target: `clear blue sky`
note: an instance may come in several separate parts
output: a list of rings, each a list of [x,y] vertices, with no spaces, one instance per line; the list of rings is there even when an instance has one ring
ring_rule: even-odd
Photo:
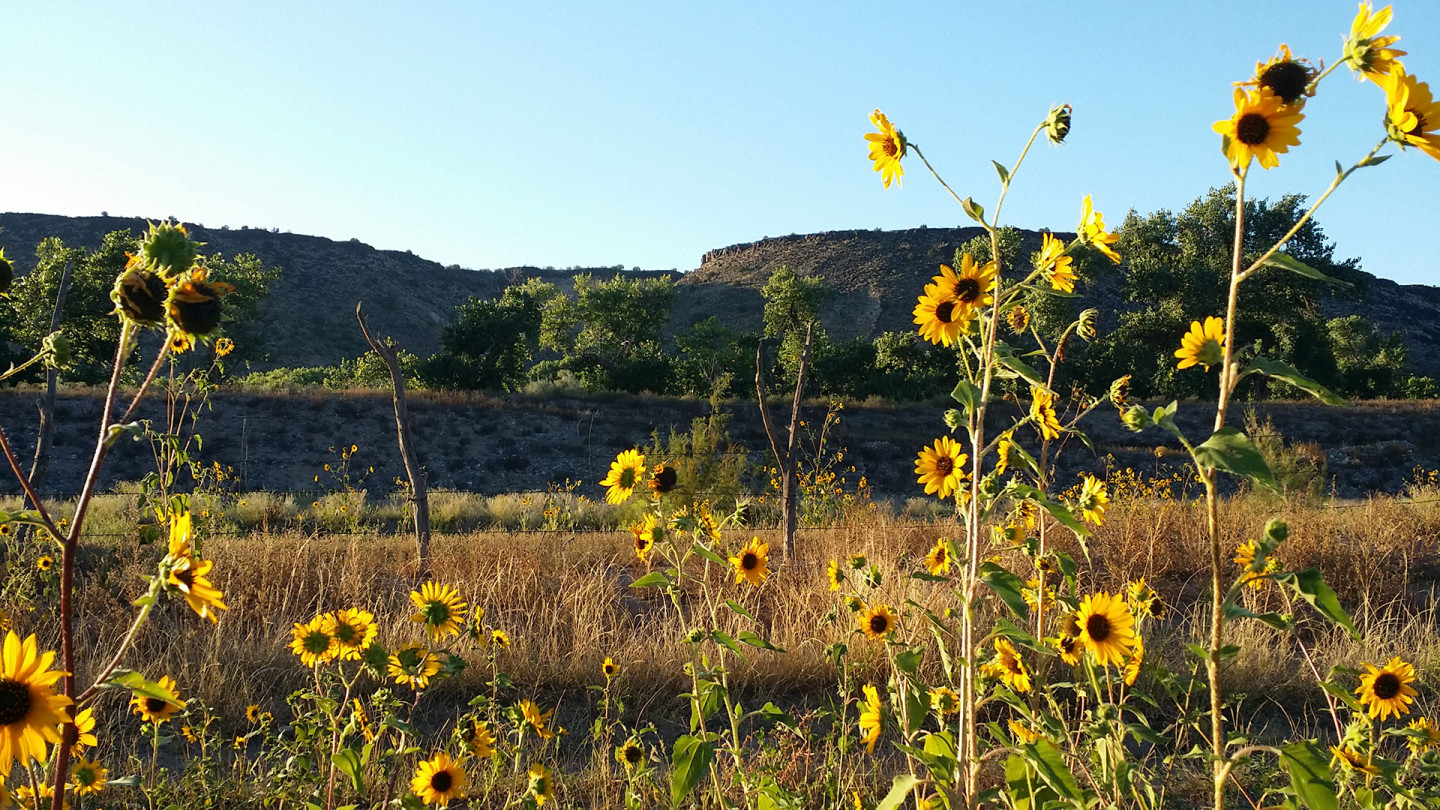
[[[1129,209],[1177,208],[1229,179],[1211,123],[1232,113],[1231,87],[1286,41],[1300,56],[1334,62],[1357,6],[1349,0],[1273,2],[1022,2],[997,3],[601,3],[326,3],[0,3],[0,211],[176,217],[213,227],[249,225],[361,241],[467,267],[610,265],[694,269],[705,250],[763,237],[837,229],[970,224],[917,162],[908,160],[903,189],[883,190],[864,153],[868,113],[878,106],[918,143],[956,189],[991,207],[997,187],[990,159],[1012,164],[1030,129],[1058,101],[1076,107],[1070,143],[1035,150],[1005,205],[1009,225],[1073,230],[1086,192],[1114,226]],[[1318,217],[1341,257],[1360,256],[1368,271],[1407,283],[1439,284],[1440,163],[1413,150],[1350,179]],[[1354,162],[1382,136],[1383,93],[1341,69],[1308,105],[1301,146],[1271,172],[1252,171],[1251,189],[1262,196],[1323,191],[1337,161]],[[1400,35],[1409,70],[1440,92],[1440,2],[1401,0],[1389,32]]]

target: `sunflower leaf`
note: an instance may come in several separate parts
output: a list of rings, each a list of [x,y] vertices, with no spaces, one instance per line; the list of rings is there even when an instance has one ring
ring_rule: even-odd
[[[1263,261],[1262,266],[1273,267],[1290,271],[1305,277],[1329,283],[1351,286],[1350,283],[1329,276],[1313,268],[1288,254],[1277,252]]]
[[[748,658],[744,654],[735,639],[722,631],[718,630],[711,630],[710,635],[715,641],[733,652],[748,662]]]
[[[1235,603],[1231,602],[1225,605],[1225,614],[1228,619],[1237,619],[1241,618],[1258,620],[1281,631],[1292,629],[1293,621],[1282,614],[1273,612],[1261,613],[1255,613]]]
[[[1358,165],[1362,167],[1375,166],[1379,165],[1388,160],[1392,155],[1378,155],[1370,157],[1360,162]]]
[[[1049,500],[1037,488],[1024,484],[1016,483],[1012,485],[1017,494],[1034,502],[1046,511],[1059,522],[1071,530],[1080,541],[1088,559],[1088,545],[1084,541],[1091,533],[1084,523],[1076,519],[1069,509],[1063,505]]]
[[[1292,788],[1303,806],[1312,810],[1336,810],[1339,805],[1328,759],[1313,742],[1307,740],[1280,747],[1280,764],[1290,777]]]
[[[961,202],[962,208],[969,217],[982,225],[986,224],[984,218],[985,212],[983,206],[974,202],[972,198],[968,197]]]
[[[634,582],[629,586],[633,589],[649,587],[670,587],[672,583],[669,577],[662,571],[652,571]]]
[[[1222,427],[1203,443],[1192,450],[1197,465],[1205,469],[1218,469],[1248,477],[1276,493],[1280,493],[1279,487],[1262,455],[1244,433],[1232,427]]]
[[[992,164],[994,165],[1003,184],[1009,185],[1010,180],[1010,174],[1006,167],[996,161],[992,160]]]
[[[1340,604],[1335,592],[1326,584],[1321,573],[1316,569],[1312,568],[1299,572],[1278,574],[1273,577],[1277,582],[1290,588],[1333,622],[1346,630],[1354,640],[1360,640],[1361,636],[1347,613]]]
[[[1345,406],[1351,403],[1336,395],[1319,383],[1301,374],[1291,366],[1283,362],[1261,358],[1257,358],[1241,372],[1241,377],[1256,372],[1278,379],[1303,390],[1325,403],[1334,406]]]
[[[332,761],[336,768],[350,778],[356,791],[364,791],[364,785],[360,757],[355,751],[349,748],[342,748],[332,757]]]
[[[785,650],[750,631],[743,630],[738,633],[737,638],[741,642],[754,647],[784,654]]]
[[[1321,682],[1322,688],[1329,694],[1342,702],[1353,711],[1359,712],[1365,711],[1352,691],[1344,686],[1327,680]],[[1330,677],[1334,676],[1333,670]]]
[[[695,543],[692,547],[692,552],[711,562],[724,567],[729,567],[730,563],[705,546],[699,543]]]
[[[758,624],[758,620],[746,609],[733,599],[727,599],[725,603],[734,613],[750,620],[750,621]]]
[[[1028,607],[1021,592],[1024,586],[1023,581],[1017,576],[995,563],[986,561],[978,569],[981,581],[995,593],[1017,617],[1023,621],[1028,619]]]
[[[897,810],[906,802],[912,790],[920,781],[916,776],[907,773],[894,777],[891,790],[881,800],[876,806],[876,810]]]
[[[1009,372],[1022,378],[1031,384],[1049,391],[1050,390],[1044,379],[1038,371],[1015,355],[1013,349],[1002,343],[997,343],[995,350],[997,359]]]
[[[916,673],[923,658],[923,649],[908,649],[895,656],[895,666],[904,672],[912,675]]]
[[[1007,784],[1006,794],[1010,799],[1017,810],[1037,810],[1037,808],[1057,806],[1060,804],[1058,795],[1041,781],[1035,778],[1034,769],[1022,754],[1016,753],[1007,758],[1005,768],[1005,777]]]
[[[1076,802],[1081,802],[1084,798],[1078,783],[1070,770],[1065,764],[1063,756],[1048,739],[1042,738],[1032,743],[1025,744],[1021,748],[1022,753],[1043,781],[1059,795]]]
[[[962,379],[957,384],[951,393],[951,397],[963,406],[967,415],[973,412],[981,401],[981,392],[978,387],[966,380]]]
[[[678,807],[689,795],[705,776],[715,752],[715,743],[692,735],[684,735],[677,739],[672,752],[671,790],[672,798],[672,807]]]

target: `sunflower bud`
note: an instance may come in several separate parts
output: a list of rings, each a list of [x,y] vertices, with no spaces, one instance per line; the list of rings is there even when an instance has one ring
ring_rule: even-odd
[[[944,422],[951,432],[955,431],[964,424],[961,412],[955,409],[947,409],[944,414]]]
[[[12,285],[14,278],[13,264],[5,257],[3,248],[0,248],[0,293],[6,292]]]
[[[1091,308],[1083,311],[1079,317],[1077,331],[1082,338],[1088,341],[1094,340],[1098,335],[1098,319],[1099,313],[1098,309]]]
[[[118,279],[110,297],[124,317],[140,326],[158,326],[164,321],[166,299],[171,294],[164,280],[156,274],[133,263]]]
[[[157,226],[153,223],[149,223],[149,231],[141,240],[137,257],[142,264],[168,279],[189,270],[196,257],[196,251],[200,244],[190,239],[184,226],[166,222]]]
[[[709,633],[704,629],[696,627],[689,630],[686,637],[686,641],[690,643],[699,643],[709,637]]]
[[[1127,374],[1113,381],[1109,389],[1109,399],[1116,408],[1123,410],[1129,406],[1129,399],[1131,392],[1131,379],[1132,375]]]
[[[59,369],[70,365],[73,359],[73,354],[69,340],[62,332],[56,331],[47,336],[42,343],[43,350],[49,353],[46,363],[48,367]]]
[[[1072,107],[1068,103],[1056,107],[1052,107],[1045,123],[1046,135],[1052,143],[1057,144],[1063,143],[1070,130],[1071,124]]]
[[[1137,433],[1155,424],[1149,413],[1141,406],[1135,405],[1121,412],[1121,419],[1127,428]]]
[[[1287,523],[1281,519],[1273,518],[1266,525],[1264,531],[1266,538],[1277,545],[1284,542],[1288,538],[1289,532]]]
[[[219,297],[233,290],[231,285],[220,282],[207,282],[207,268],[200,267],[190,272],[188,276],[178,279],[170,294],[169,309],[171,319],[181,332],[192,335],[203,335],[213,331],[219,326],[221,314]]]

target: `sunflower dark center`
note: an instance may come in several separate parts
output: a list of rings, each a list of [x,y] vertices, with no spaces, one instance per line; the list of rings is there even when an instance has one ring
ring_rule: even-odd
[[[642,550],[649,548],[653,539],[652,535],[644,533],[636,534],[636,548]]]
[[[26,684],[14,679],[6,679],[0,680],[0,726],[7,726],[21,722],[27,717],[32,707],[32,699],[29,688]]]
[[[358,640],[359,634],[359,630],[354,626],[344,622],[336,623],[335,630],[335,638],[341,642],[348,645],[352,645]]]
[[[899,152],[899,147],[895,138],[887,138],[884,142],[884,152],[889,157],[895,157]]]
[[[1426,125],[1426,121],[1422,113],[1413,109],[1407,109],[1415,118],[1416,122],[1415,126],[1408,130],[1406,134],[1414,136],[1423,136]]]
[[[942,456],[936,460],[935,467],[936,472],[943,476],[947,476],[953,473],[954,469],[954,459],[949,456]]]
[[[741,567],[747,571],[753,570],[759,566],[759,556],[753,552],[745,552],[741,558]]]
[[[194,584],[194,573],[189,567],[173,572],[173,576],[177,580],[188,590],[193,588]]]
[[[437,792],[447,792],[452,788],[454,780],[450,773],[442,770],[433,774],[431,780],[431,788]]]
[[[1245,113],[1236,124],[1236,136],[1238,140],[1249,146],[1254,146],[1264,143],[1270,132],[1270,124],[1264,115],[1257,113]]]
[[[663,494],[671,491],[676,485],[678,478],[677,472],[673,468],[665,467],[656,475],[653,483],[655,491]]]
[[[154,697],[147,697],[144,702],[146,710],[153,715],[162,715],[170,704],[166,701],[162,699]]]
[[[641,757],[641,752],[638,746],[631,745],[626,747],[624,750],[624,757],[627,762],[633,765],[639,762]]]
[[[1109,619],[1103,615],[1096,614],[1089,617],[1086,622],[1085,628],[1088,635],[1094,642],[1102,642],[1110,637],[1112,630],[1112,625]]]
[[[954,320],[954,314],[956,307],[956,302],[947,300],[938,305],[935,310],[937,320],[942,323],[952,323]]]
[[[1376,677],[1372,687],[1376,697],[1382,700],[1391,700],[1400,694],[1402,687],[1400,679],[1394,673],[1384,672]]]
[[[878,614],[870,618],[869,626],[872,633],[881,634],[887,632],[889,625],[888,617],[882,614]]]
[[[981,292],[980,284],[976,279],[970,278],[961,278],[956,285],[956,296],[962,301],[968,303],[972,303],[979,299]]]
[[[1309,82],[1310,75],[1308,69],[1297,61],[1289,60],[1270,65],[1259,77],[1259,85],[1269,89],[1288,104],[1292,104],[1303,95]]]
[[[947,559],[947,553],[944,547],[937,547],[934,553],[934,559],[937,564],[942,563]]]

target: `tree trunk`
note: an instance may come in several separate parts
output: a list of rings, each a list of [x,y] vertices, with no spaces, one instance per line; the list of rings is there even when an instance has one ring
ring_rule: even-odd
[[[357,303],[356,314],[362,333],[370,346],[385,363],[390,373],[399,448],[412,491],[412,508],[417,544],[417,577],[423,577],[428,569],[428,553],[431,533],[430,529],[426,475],[420,466],[415,452],[405,395],[405,380],[399,364],[396,349],[384,341],[377,340],[370,334],[362,312],[362,304]]]
[[[28,478],[30,489],[38,495],[47,476],[55,428],[54,417],[56,394],[58,379],[58,369],[52,364],[47,364],[45,393],[38,402],[39,421],[35,452]],[[63,309],[71,282],[73,260],[67,260],[59,283],[49,331],[51,335],[58,330],[63,316]],[[22,542],[31,532],[22,531],[19,538]],[[36,509],[40,504],[32,504]]]
[[[789,561],[795,554],[795,538],[798,527],[798,477],[800,416],[804,390],[808,375],[813,339],[814,321],[807,325],[806,338],[799,365],[786,446],[783,452],[765,400],[763,380],[763,338],[757,346],[756,373],[757,399],[763,425],[778,467],[781,482],[782,536],[782,557]]]

